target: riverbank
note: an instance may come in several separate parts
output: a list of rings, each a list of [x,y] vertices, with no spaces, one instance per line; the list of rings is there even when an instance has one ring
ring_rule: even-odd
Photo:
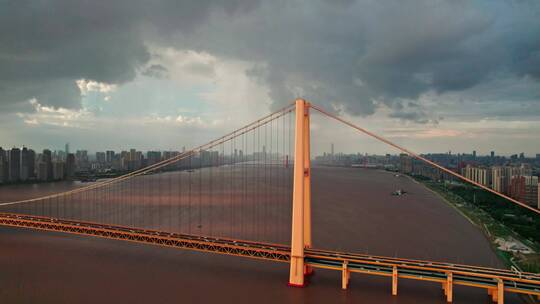
[[[496,220],[491,213],[478,205],[465,199],[456,193],[455,187],[462,187],[458,193],[463,191],[463,185],[459,185],[441,182],[437,182],[417,177],[411,177],[416,181],[422,184],[431,191],[440,196],[443,200],[466,218],[483,233],[490,242],[494,251],[509,268],[513,267],[519,271],[534,272],[540,272],[540,245],[537,240],[532,239],[525,237],[500,221]],[[472,196],[476,199],[476,194]],[[512,216],[510,213],[506,216]]]

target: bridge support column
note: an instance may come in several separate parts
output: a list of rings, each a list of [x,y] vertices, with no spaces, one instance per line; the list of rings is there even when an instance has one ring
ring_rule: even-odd
[[[346,260],[342,265],[342,289],[345,290],[348,288],[349,281],[350,277],[350,272],[348,269],[348,263]]]
[[[305,191],[305,140],[306,131],[304,130],[306,125],[304,121],[306,116],[306,102],[302,99],[296,99],[295,136],[295,141],[293,179],[292,230],[291,243],[291,252],[290,269],[289,286],[300,287],[304,287],[304,274],[306,270],[304,264],[305,233],[304,229],[305,225],[304,209]]]
[[[392,280],[392,295],[395,296],[397,295],[398,281],[398,274],[397,267],[395,266],[393,267]]]
[[[496,294],[497,294],[496,301],[499,304],[503,304],[504,302],[504,285],[502,280],[500,279],[499,278],[497,286],[497,291],[493,293]]]
[[[496,303],[503,304],[504,302],[504,284],[502,280],[500,279],[499,279],[497,284],[497,288],[492,288],[488,289],[488,295],[490,295],[492,299],[492,301]]]
[[[444,284],[446,285],[442,288],[444,288],[446,297],[447,298],[447,302],[450,303],[453,301],[453,274],[451,273],[447,273],[447,280]]]
[[[312,248],[312,237],[311,214],[311,186],[310,151],[310,126],[309,103],[304,101],[303,131],[303,135],[304,169],[304,183],[303,187],[304,191],[304,199],[303,203],[304,209],[304,217],[303,221],[304,229],[304,248]],[[306,265],[304,271],[304,275],[311,275],[313,272],[313,268]]]

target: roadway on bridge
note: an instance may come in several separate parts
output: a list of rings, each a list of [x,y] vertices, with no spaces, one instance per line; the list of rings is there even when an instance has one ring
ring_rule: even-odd
[[[106,240],[0,227],[0,248],[10,248],[2,252],[0,282],[5,287],[0,293],[0,298],[8,300],[18,298],[56,300],[67,303],[84,299],[93,302],[109,299],[125,299],[129,302],[149,302],[153,299],[176,303],[179,299],[213,301],[224,300],[237,302],[259,300],[263,303],[302,301],[312,303],[316,302],[369,303],[444,303],[439,284],[400,281],[399,297],[393,298],[390,294],[390,282],[384,278],[365,277],[353,274],[348,292],[340,291],[340,273],[320,271],[310,281],[317,288],[296,289],[284,288],[288,273],[286,264],[277,264],[217,255],[196,253]],[[355,169],[319,168],[313,170],[314,196],[314,234],[317,247],[339,250],[349,250],[381,255],[455,262],[487,266],[500,266],[486,239],[465,219],[430,192],[406,178],[398,178],[386,172]],[[456,286],[454,299],[458,303],[477,303],[488,302],[488,297],[483,291]],[[397,185],[410,191],[409,196],[395,197],[390,195]],[[59,287],[64,293],[63,299],[52,298]],[[102,295],[87,291],[96,289],[108,290]],[[514,303],[517,299],[509,294],[505,302]],[[328,186],[332,187],[333,195],[329,195]],[[24,287],[32,291],[23,293]]]

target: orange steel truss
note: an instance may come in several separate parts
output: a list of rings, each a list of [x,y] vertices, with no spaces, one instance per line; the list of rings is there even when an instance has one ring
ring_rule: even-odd
[[[32,228],[32,229],[61,232],[119,240],[157,245],[199,251],[219,253],[230,255],[285,262],[289,262],[289,255],[288,248],[284,251],[272,244],[261,244],[251,243],[247,245],[234,240],[213,238],[201,236],[188,235],[125,227],[105,225],[96,223],[70,221],[44,217],[30,216],[15,214],[0,214],[0,225],[16,227]]]

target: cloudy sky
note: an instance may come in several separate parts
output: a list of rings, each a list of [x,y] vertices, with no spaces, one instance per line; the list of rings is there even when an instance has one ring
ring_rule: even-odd
[[[481,155],[493,150],[500,154],[524,152],[529,155],[540,153],[540,3],[533,0],[495,1],[396,1],[316,1],[257,1],[251,0],[205,1],[48,1],[0,0],[0,146],[7,147],[26,145],[40,150],[45,147],[60,148],[69,141],[73,149],[177,149],[203,143],[292,101],[298,97],[303,97],[418,152],[469,152],[476,149]],[[330,121],[314,117],[315,152],[328,150],[331,141],[339,151],[392,152]]]

